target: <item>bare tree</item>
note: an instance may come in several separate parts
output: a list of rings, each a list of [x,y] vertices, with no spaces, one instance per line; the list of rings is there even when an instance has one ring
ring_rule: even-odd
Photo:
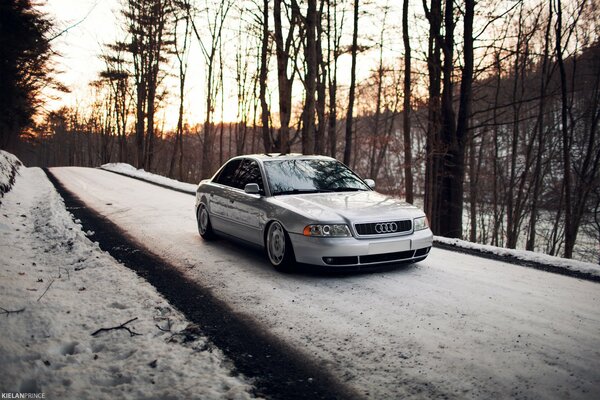
[[[189,10],[190,6],[188,0],[179,1],[174,0],[173,8],[175,13],[174,36],[174,52],[178,62],[179,92],[179,98],[178,117],[175,140],[174,146],[169,168],[168,176],[173,178],[175,168],[176,158],[179,172],[179,178],[182,182],[184,179],[183,160],[184,156],[184,128],[183,130],[184,116],[185,87],[188,65],[189,44],[191,32],[190,14]],[[183,25],[183,32],[182,36],[178,34],[178,29]]]
[[[135,131],[136,153],[136,165],[140,168],[151,169],[154,155],[155,113],[158,97],[157,90],[164,73],[161,67],[165,60],[165,54],[171,42],[167,37],[171,14],[169,0],[127,0],[123,10],[129,41],[117,43],[117,47],[125,50],[131,55],[133,63],[133,74],[136,97],[136,118]]]
[[[261,108],[261,123],[264,151],[267,153],[274,151],[274,146],[270,130],[270,123],[269,125],[270,113],[268,103],[266,97],[269,57],[269,0],[264,0],[262,10],[262,32],[261,43],[260,64],[259,93]]]
[[[403,0],[402,19],[402,32],[404,48],[404,84],[403,121],[404,157],[405,198],[408,203],[413,203],[414,199],[413,192],[412,157],[411,124],[410,122],[411,104],[411,51],[408,20],[409,0]]]
[[[234,2],[233,0],[227,0],[212,4],[209,0],[205,0],[204,8],[199,13],[204,14],[205,20],[205,24],[200,26],[205,26],[208,32],[208,41],[199,29],[195,21],[196,15],[190,14],[193,31],[200,46],[206,63],[205,81],[206,89],[206,100],[205,105],[206,109],[205,120],[203,129],[204,135],[204,143],[202,163],[202,176],[209,176],[213,171],[213,144],[214,140],[213,123],[212,119],[216,100],[218,95],[219,86],[215,76],[218,71],[218,53],[222,39],[222,34],[227,16]],[[192,13],[192,7],[189,12]]]
[[[359,0],[354,0],[353,30],[353,34],[351,52],[351,74],[350,79],[351,79],[349,92],[348,105],[346,119],[345,145],[343,162],[347,165],[350,165],[352,152],[353,120],[356,79],[356,62],[358,46],[357,44],[358,36],[359,3]]]
[[[290,142],[289,127],[292,109],[292,90],[296,68],[290,68],[290,61],[296,61],[291,57],[295,58],[298,53],[294,45],[294,34],[298,19],[297,7],[291,7],[287,9],[286,16],[288,16],[289,28],[285,40],[283,35],[282,12],[283,0],[275,0],[274,5],[274,31],[276,50],[279,103],[279,112],[280,128],[278,140],[279,140],[279,151],[284,154],[290,151]],[[291,74],[288,78],[288,69],[291,69]]]
[[[100,72],[100,78],[106,80],[111,90],[111,97],[114,102],[114,108],[115,126],[118,139],[118,153],[117,158],[119,162],[128,162],[127,141],[127,128],[131,107],[130,77],[126,62],[124,49],[119,45],[109,44],[107,47],[107,52],[101,56],[105,63],[105,69]]]
[[[329,154],[335,158],[337,154],[337,73],[338,69],[337,67],[338,59],[341,54],[340,45],[342,34],[342,28],[344,24],[344,20],[345,12],[342,8],[340,20],[338,23],[338,2],[334,0],[332,8],[332,1],[327,1],[327,42],[328,46],[327,59],[327,68],[328,72],[327,76],[329,91],[328,90],[329,98],[328,132]]]
[[[299,11],[297,12],[303,22],[305,39],[304,49],[306,68],[306,73],[304,78],[305,94],[305,102],[303,111],[302,138],[302,150],[304,154],[313,154],[315,150],[315,114],[317,78],[318,68],[316,34],[317,36],[317,25],[321,22],[318,17],[316,0],[307,0],[307,10],[306,17],[302,17]],[[291,1],[296,4],[295,0]]]
[[[441,185],[440,179],[441,163],[440,139],[441,117],[440,111],[441,91],[441,25],[442,15],[441,0],[431,0],[429,5],[423,0],[423,5],[429,26],[427,62],[428,70],[428,107],[426,153],[425,200],[425,211],[429,218],[432,230],[437,234],[440,218],[440,198],[438,191]]]

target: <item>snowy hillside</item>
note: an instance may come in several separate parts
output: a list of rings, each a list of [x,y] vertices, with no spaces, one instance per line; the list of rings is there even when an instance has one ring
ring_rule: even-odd
[[[0,273],[0,341],[0,393],[45,393],[46,398],[96,399],[135,398],[169,398],[246,399],[253,397],[251,384],[235,374],[226,358],[204,338],[198,335],[198,329],[173,308],[149,284],[101,250],[93,241],[93,232],[84,233],[65,208],[62,200],[41,169],[21,167],[13,186],[5,195],[0,206],[0,247],[3,251]],[[3,151],[0,155],[0,176],[2,188],[10,188],[11,178],[18,167],[18,160]]]

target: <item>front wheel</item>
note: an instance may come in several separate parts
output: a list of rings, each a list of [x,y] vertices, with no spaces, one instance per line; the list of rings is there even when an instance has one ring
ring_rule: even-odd
[[[295,258],[292,246],[290,241],[289,236],[283,227],[279,222],[275,221],[269,225],[266,237],[266,251],[270,262],[276,269],[281,271],[290,269],[295,263]]]
[[[214,238],[214,232],[211,224],[210,219],[207,208],[204,204],[200,204],[197,211],[197,221],[198,231],[202,238],[206,240],[210,240]]]

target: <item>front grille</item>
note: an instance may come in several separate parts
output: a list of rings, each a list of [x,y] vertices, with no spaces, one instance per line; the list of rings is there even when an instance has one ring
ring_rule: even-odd
[[[385,222],[369,223],[355,224],[355,228],[358,235],[373,235],[401,233],[409,233],[412,229],[412,220],[402,220],[400,221],[389,221]]]

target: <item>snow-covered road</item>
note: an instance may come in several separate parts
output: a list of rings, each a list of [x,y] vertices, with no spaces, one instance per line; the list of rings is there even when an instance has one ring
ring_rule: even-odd
[[[600,398],[600,284],[435,248],[424,262],[381,272],[335,276],[308,273],[278,274],[260,254],[224,240],[206,244],[197,235],[193,196],[173,191],[97,169],[75,168],[52,168],[52,172],[67,189],[77,194],[88,206],[120,226],[135,240],[171,263],[240,313],[258,321],[264,328],[323,365],[359,392],[371,398],[569,398]]]

